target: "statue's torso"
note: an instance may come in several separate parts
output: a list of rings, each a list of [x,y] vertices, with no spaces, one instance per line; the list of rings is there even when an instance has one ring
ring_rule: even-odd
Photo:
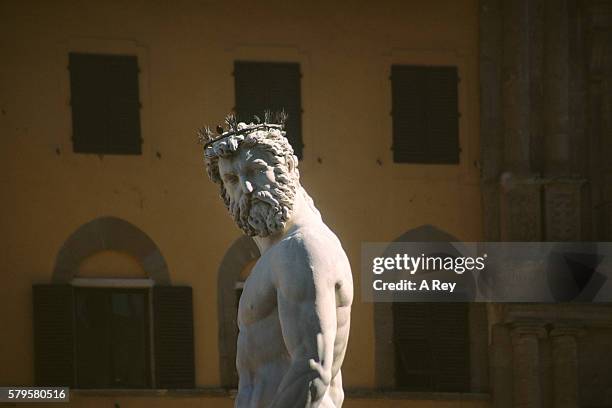
[[[277,310],[276,291],[270,280],[270,270],[258,261],[244,287],[240,300],[238,316],[239,331],[237,349],[237,365],[240,383],[238,407],[242,407],[241,400],[246,402],[245,407],[266,406],[255,402],[271,401],[274,397],[275,392],[290,364],[290,360],[284,344]]]
[[[285,250],[282,242],[265,252],[256,264],[245,284],[239,304],[238,317],[239,332],[237,348],[237,367],[240,381],[236,407],[267,407],[273,399],[280,384],[291,363],[281,328],[277,305],[277,291],[275,287],[275,273],[273,265],[275,259],[286,254],[279,253]],[[341,259],[337,267],[325,273],[337,275],[334,279],[344,284],[343,290],[347,293],[337,293],[336,313],[338,325],[335,346],[333,380],[330,390],[330,406],[338,406],[331,403],[332,399],[342,400],[342,388],[340,370],[348,338],[350,307],[352,299],[352,281],[350,267],[341,246],[331,231],[326,226],[323,234],[330,234],[330,242],[326,244],[328,253]],[[290,274],[295,271],[287,270],[280,272]]]

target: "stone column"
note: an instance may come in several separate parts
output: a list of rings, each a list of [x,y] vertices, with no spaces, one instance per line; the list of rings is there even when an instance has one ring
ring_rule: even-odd
[[[488,345],[488,335],[487,314],[486,305],[483,303],[471,303],[469,306],[469,332],[470,354],[470,370],[471,384],[470,388],[471,392],[489,392],[488,359],[486,353],[482,353],[482,350],[486,350]]]
[[[554,395],[554,408],[579,408],[578,389],[578,379],[577,338],[581,331],[580,329],[573,327],[557,326],[550,331],[552,344]]]
[[[535,323],[513,323],[511,332],[513,347],[513,406],[517,408],[540,408],[542,405],[542,392],[540,384],[540,370],[539,339],[545,337],[546,331],[542,325]]]
[[[545,207],[546,221],[545,239],[551,241],[578,241],[587,238],[588,229],[584,228],[586,216],[584,212],[585,190],[586,181],[574,177],[563,179],[559,177],[571,175],[572,165],[570,158],[572,149],[570,133],[570,81],[569,0],[545,0],[545,19],[546,23],[544,60],[545,72],[544,88],[545,92],[545,106],[544,110],[546,143],[545,175],[549,178],[554,177],[554,181],[548,180],[545,186]]]
[[[569,50],[568,37],[569,33],[567,0],[545,0],[545,64],[545,102],[546,146],[546,176],[553,176],[566,175],[569,171],[570,146],[569,141]]]
[[[504,131],[502,109],[501,71],[502,59],[502,0],[480,0],[479,33],[480,71],[480,138],[481,186],[483,210],[484,241],[500,241],[499,175],[503,172],[504,160],[504,152],[503,143]]]
[[[491,386],[492,390],[492,406],[495,408],[512,408],[512,347],[510,331],[506,324],[498,323],[491,328],[490,365]]]
[[[507,170],[524,177],[530,170],[530,109],[529,46],[529,0],[503,0],[503,48],[502,67],[504,142],[504,157]]]
[[[530,47],[531,43],[532,27],[530,12],[532,8],[529,0],[502,0],[502,62],[501,66],[502,82],[502,107],[504,171],[500,178],[500,238],[504,241],[541,241],[541,185],[533,178],[531,163],[532,128],[531,124],[532,94],[532,80],[530,76],[532,57]]]

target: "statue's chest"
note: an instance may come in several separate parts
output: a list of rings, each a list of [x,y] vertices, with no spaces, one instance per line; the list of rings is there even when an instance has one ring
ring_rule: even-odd
[[[239,325],[249,325],[266,318],[271,313],[276,311],[277,300],[276,299],[276,290],[270,277],[270,270],[265,265],[258,262],[245,283],[240,299],[238,313],[238,321]]]

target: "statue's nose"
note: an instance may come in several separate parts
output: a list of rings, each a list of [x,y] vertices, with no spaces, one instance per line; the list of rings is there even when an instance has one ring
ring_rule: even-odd
[[[248,194],[252,193],[254,189],[253,188],[252,183],[248,180],[243,180],[242,185],[242,189],[244,193]]]

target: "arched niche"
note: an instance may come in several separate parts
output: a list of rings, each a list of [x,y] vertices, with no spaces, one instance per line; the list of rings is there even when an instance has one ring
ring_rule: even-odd
[[[167,264],[155,242],[144,232],[134,225],[122,219],[108,216],[95,219],[84,224],[69,236],[59,251],[56,260],[52,276],[52,283],[70,283],[77,274],[84,261],[99,254],[110,257],[112,253],[120,253],[125,254],[134,259],[142,267],[147,277],[153,280],[157,285],[170,285],[170,279]]]
[[[243,236],[234,242],[224,255],[218,270],[218,301],[220,377],[222,386],[228,388],[236,388],[238,383],[235,361],[237,348],[236,344],[238,332],[237,323],[237,312],[238,306],[237,283],[244,281],[254,263],[261,255],[253,239],[247,236]]]
[[[395,374],[395,363],[394,326],[393,303],[376,302],[374,306],[375,352],[375,379],[377,388],[391,390],[397,388]],[[483,392],[488,389],[487,322],[486,308],[484,303],[470,303],[468,310],[470,369],[470,392]],[[407,231],[394,239],[393,242],[460,242],[458,238],[432,225],[423,225]]]
[[[79,266],[75,276],[79,278],[94,279],[116,278],[120,279],[141,278],[149,278],[137,258],[128,253],[108,250],[103,250],[92,255],[82,261]]]

